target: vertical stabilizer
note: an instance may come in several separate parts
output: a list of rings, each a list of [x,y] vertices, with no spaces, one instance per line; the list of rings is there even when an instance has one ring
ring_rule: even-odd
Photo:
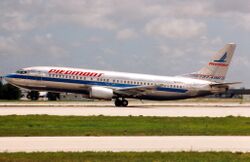
[[[228,43],[220,50],[214,54],[211,61],[205,66],[197,72],[192,73],[187,75],[188,76],[194,78],[212,81],[217,82],[222,82],[224,81],[232,58],[236,47],[236,44],[234,43]]]

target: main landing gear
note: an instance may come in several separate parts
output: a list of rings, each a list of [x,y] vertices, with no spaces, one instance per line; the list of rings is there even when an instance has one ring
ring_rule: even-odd
[[[127,100],[123,98],[121,99],[117,98],[115,101],[115,106],[120,107],[127,107],[128,105],[128,101]]]

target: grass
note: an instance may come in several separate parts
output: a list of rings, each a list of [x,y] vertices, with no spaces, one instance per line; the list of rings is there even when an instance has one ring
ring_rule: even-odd
[[[26,162],[44,162],[42,161],[51,162],[70,162],[75,161],[98,162],[128,162],[126,161],[133,162],[147,162],[152,161],[159,162],[164,161],[173,162],[171,161],[178,162],[212,162],[216,161],[223,162],[243,162],[250,161],[250,153],[241,153],[219,152],[205,152],[201,153],[197,152],[169,152],[165,153],[161,152],[140,152],[142,153],[134,152],[120,152],[116,153],[110,152],[58,152],[54,153],[48,152],[50,153],[37,152],[39,153],[0,153],[0,161],[11,162],[19,162],[17,161]]]
[[[250,135],[250,118],[244,117],[226,117],[220,118],[198,117],[131,117],[133,116],[125,117],[90,116],[83,117],[81,116],[59,116],[37,115],[20,116],[13,115],[9,116],[0,116],[0,136],[152,136],[157,135],[161,136],[168,135]]]

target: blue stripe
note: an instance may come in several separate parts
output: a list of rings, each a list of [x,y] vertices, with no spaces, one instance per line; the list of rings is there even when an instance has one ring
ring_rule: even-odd
[[[187,92],[187,90],[185,89],[183,89],[171,88],[159,87],[156,89],[159,91],[163,91],[172,92],[183,93]]]
[[[33,76],[21,75],[13,74],[9,74],[11,75],[7,75],[6,78],[14,78],[23,79],[34,80],[41,81],[39,80],[46,81],[54,82],[67,83],[80,84],[89,85],[106,86],[120,88],[122,88],[136,87],[139,85],[127,84],[115,83],[103,82],[95,81],[77,80],[70,79],[58,78],[43,77]],[[188,91],[189,90],[184,89],[170,88],[161,87],[157,87],[157,90],[160,91],[175,92],[180,93],[184,93]]]

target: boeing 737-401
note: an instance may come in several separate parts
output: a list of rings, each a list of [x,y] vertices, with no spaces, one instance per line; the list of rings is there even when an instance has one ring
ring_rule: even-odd
[[[162,76],[120,72],[96,70],[75,68],[42,66],[38,67],[30,67],[21,69],[12,74],[8,74],[5,78],[11,85],[32,91],[64,92],[83,94],[86,98],[112,100],[114,98],[116,106],[123,106],[125,107],[129,104],[126,98],[130,98],[154,100],[165,100],[182,99],[203,96],[224,92],[228,89],[231,84],[237,84],[235,83],[225,83],[224,81],[236,46],[233,42],[225,45],[225,47],[214,54],[212,60],[200,70],[189,74],[174,76],[171,77],[167,76]]]

